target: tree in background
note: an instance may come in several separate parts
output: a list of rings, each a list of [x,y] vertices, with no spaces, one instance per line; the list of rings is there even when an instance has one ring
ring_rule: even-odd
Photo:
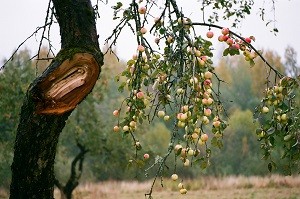
[[[299,154],[298,139],[299,122],[297,116],[299,110],[294,107],[294,90],[298,88],[298,83],[296,79],[285,77],[262,56],[251,44],[255,39],[253,36],[243,37],[223,27],[213,24],[218,21],[218,15],[214,11],[212,15],[207,14],[204,8],[210,7],[215,10],[225,11],[222,17],[226,19],[234,18],[233,26],[237,26],[241,19],[250,13],[254,1],[239,1],[236,5],[227,0],[217,1],[205,1],[200,5],[209,23],[194,22],[185,15],[174,0],[166,0],[160,7],[153,1],[133,1],[126,7],[119,1],[113,8],[115,12],[114,20],[121,20],[107,41],[116,44],[119,33],[128,25],[136,36],[137,46],[137,54],[127,62],[127,67],[117,79],[122,82],[119,90],[127,89],[129,94],[114,113],[119,118],[114,128],[116,132],[122,130],[124,136],[128,135],[132,138],[136,151],[134,162],[138,164],[141,160],[137,153],[144,147],[135,134],[140,122],[151,121],[157,116],[166,120],[173,120],[172,132],[166,155],[157,156],[151,168],[157,168],[156,176],[153,183],[165,172],[167,158],[175,151],[175,161],[184,166],[199,164],[202,169],[210,165],[210,159],[214,149],[210,146],[221,148],[223,133],[228,124],[224,115],[219,86],[215,89],[214,84],[218,85],[223,81],[216,73],[211,61],[212,53],[212,44],[209,40],[215,35],[211,28],[221,29],[218,40],[227,44],[223,56],[243,54],[245,59],[253,66],[255,57],[260,56],[268,68],[267,77],[271,78],[270,72],[273,71],[276,85],[266,91],[266,95],[257,111],[259,119],[264,113],[267,118],[257,132],[260,137],[266,158],[271,158],[269,166],[270,171],[276,165],[270,156],[272,150],[276,145],[275,139],[278,138],[279,143],[284,142],[285,155],[293,164],[297,163]],[[45,25],[52,23],[55,17],[61,28],[62,49],[42,75],[34,80],[27,92],[21,112],[21,116],[16,137],[14,159],[12,166],[11,198],[53,198],[53,186],[54,182],[53,167],[58,138],[70,114],[92,89],[98,77],[103,58],[97,41],[98,37],[95,26],[98,2],[94,9],[89,0],[73,1],[67,0],[61,1],[51,0],[49,4]],[[209,28],[205,37],[201,36],[197,29],[200,25]],[[148,36],[149,32],[157,38],[152,43]],[[187,192],[186,188],[181,184],[180,191],[183,195]],[[147,195],[151,198],[153,185]],[[151,13],[159,13],[155,19]],[[143,158],[148,159],[149,155],[144,154]],[[50,9],[53,2],[54,12]],[[176,176],[176,168],[173,176]]]

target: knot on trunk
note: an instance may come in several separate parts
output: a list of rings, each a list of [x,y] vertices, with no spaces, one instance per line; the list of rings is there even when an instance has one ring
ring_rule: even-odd
[[[54,70],[44,79],[37,85],[39,91],[41,92],[37,101],[36,112],[38,114],[56,114],[56,115],[65,113],[74,109],[91,91],[98,78],[100,70],[99,66],[92,54],[86,53],[76,53],[72,58],[64,61]]]

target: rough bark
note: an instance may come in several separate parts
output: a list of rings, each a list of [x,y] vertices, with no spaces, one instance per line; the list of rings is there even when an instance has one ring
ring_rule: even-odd
[[[72,111],[86,96],[92,89],[100,73],[100,67],[103,63],[103,57],[99,47],[95,23],[94,12],[90,0],[53,0],[57,20],[60,26],[61,42],[62,46],[61,50],[45,72],[39,77],[35,79],[28,89],[21,109],[20,120],[18,127],[14,150],[14,157],[12,165],[12,179],[10,191],[10,199],[52,199],[54,187],[54,165],[56,150],[58,139],[68,117]]]

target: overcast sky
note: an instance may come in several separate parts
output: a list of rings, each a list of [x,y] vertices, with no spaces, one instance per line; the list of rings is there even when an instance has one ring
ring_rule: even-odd
[[[270,31],[271,27],[266,27],[264,22],[262,22],[256,13],[258,10],[253,11],[252,15],[244,20],[240,29],[235,31],[242,33],[246,36],[254,35],[257,38],[254,47],[274,50],[283,58],[285,48],[289,45],[293,47],[298,53],[298,65],[300,60],[300,0],[278,0],[276,4],[276,24],[279,31],[276,37]],[[1,27],[0,36],[0,61],[4,58],[8,58],[16,47],[24,40],[36,30],[36,28],[44,24],[48,0],[8,0],[0,2],[0,23]],[[98,32],[100,36],[100,45],[103,45],[105,39],[111,32],[115,24],[111,19],[112,17],[110,5],[99,4],[102,6],[100,11],[101,17],[97,22]],[[120,39],[117,48],[119,56],[124,59],[129,58],[135,51],[136,47],[133,36],[127,31]],[[190,0],[178,0],[177,2],[182,6],[187,16],[191,17],[195,21],[199,20],[201,23],[201,14],[199,11],[200,7],[194,3],[189,4],[186,2],[197,2]],[[23,45],[31,50],[32,54],[36,53],[40,39],[38,36],[32,38]],[[58,28],[54,26],[51,39],[57,51],[60,49],[60,40]],[[266,12],[271,14],[271,4],[265,4]],[[258,7],[264,1],[256,1]],[[229,26],[225,23],[220,23],[221,26]],[[217,32],[220,30],[214,30]]]

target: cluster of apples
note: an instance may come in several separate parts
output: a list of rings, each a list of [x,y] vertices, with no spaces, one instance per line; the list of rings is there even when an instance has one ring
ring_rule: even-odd
[[[282,85],[281,80],[279,83],[271,88],[267,88],[265,94],[266,92],[266,95],[264,99],[263,98],[264,105],[261,109],[261,112],[265,114],[269,113],[269,107],[274,107],[274,116],[278,122],[283,123],[287,122],[288,117],[287,116],[286,112],[282,110],[280,106],[287,94],[287,89]]]
[[[229,51],[232,50],[242,51],[246,61],[251,61],[258,56],[256,52],[251,50],[251,46],[248,45],[251,44],[252,41],[255,41],[255,37],[254,36],[246,37],[242,39],[236,38],[234,38],[234,35],[232,35],[229,29],[229,28],[224,27],[223,29],[222,27],[221,33],[218,37],[218,41],[226,43],[228,45],[228,49]],[[207,38],[213,38],[215,32],[209,31],[206,34]]]
[[[183,182],[179,182],[181,183],[178,183],[178,188],[180,193],[183,194],[187,194],[187,190],[184,186]],[[175,173],[171,175],[171,179],[174,181],[177,181],[179,177],[177,177],[179,176]]]

